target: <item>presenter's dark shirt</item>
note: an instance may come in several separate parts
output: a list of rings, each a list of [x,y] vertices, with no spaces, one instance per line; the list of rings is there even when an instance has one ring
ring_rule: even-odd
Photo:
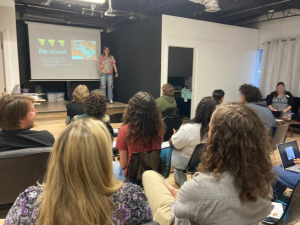
[[[55,140],[52,134],[47,131],[39,131],[29,130],[25,129],[27,130],[20,130],[4,131],[0,131],[0,152],[5,151],[15,150],[28,148],[45,147],[52,147],[54,143]]]
[[[84,110],[84,104],[82,103],[73,102],[69,102],[66,106],[67,110],[67,116],[71,117],[70,118],[70,120],[72,120],[74,116],[79,115],[81,115],[85,113]]]

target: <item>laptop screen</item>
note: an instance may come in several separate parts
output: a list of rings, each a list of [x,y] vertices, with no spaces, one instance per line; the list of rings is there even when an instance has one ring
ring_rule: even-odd
[[[298,146],[297,141],[292,141],[290,142],[289,142],[277,145],[280,155],[282,161],[282,165],[284,169],[285,168],[295,165],[293,160],[297,158],[300,158],[300,154]]]

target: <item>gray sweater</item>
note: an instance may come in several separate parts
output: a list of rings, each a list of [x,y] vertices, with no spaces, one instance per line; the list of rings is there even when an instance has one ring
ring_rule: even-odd
[[[270,184],[270,193],[268,197],[264,199],[260,198],[260,196],[256,202],[251,202],[241,201],[239,197],[239,191],[234,184],[234,177],[229,172],[225,172],[220,175],[221,180],[218,180],[210,174],[196,173],[193,178],[186,182],[184,184],[181,188],[175,202],[171,203],[172,225],[222,225],[251,225],[258,224],[268,216],[271,212],[271,206],[272,190]]]
[[[267,107],[267,103],[264,101],[259,101],[255,102],[248,103],[249,107],[250,106],[260,115],[263,120],[265,124],[269,129],[273,126],[275,127],[276,126],[276,122],[275,118],[272,113],[270,109]]]

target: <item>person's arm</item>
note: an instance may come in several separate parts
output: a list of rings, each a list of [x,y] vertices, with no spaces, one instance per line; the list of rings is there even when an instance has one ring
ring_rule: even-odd
[[[271,94],[267,96],[267,104],[268,108],[272,111],[277,111],[277,109],[273,108],[272,104],[272,100],[274,95],[274,92],[272,93]]]
[[[298,159],[294,159],[294,161],[295,165],[300,166],[300,158],[296,158]]]
[[[101,76],[102,73],[101,68],[101,63],[102,62],[98,61],[98,68]]]
[[[285,113],[292,109],[292,106],[289,105],[289,106],[281,112]]]
[[[117,69],[116,64],[113,64],[114,69],[116,74],[115,75],[116,78],[118,78],[118,73]]]
[[[286,92],[286,94],[288,97],[288,102],[289,106],[285,109],[284,108],[283,113],[285,113],[292,109],[292,108],[294,104],[294,99],[293,95],[289,92]]]
[[[170,146],[174,145],[173,144],[172,137],[172,135],[169,141]],[[177,134],[176,133],[176,130],[174,128],[173,130],[173,135]]]
[[[190,141],[189,124],[185,124],[181,126],[177,132],[174,129],[174,133],[169,141],[169,142],[172,147],[173,144],[174,148],[175,149],[181,149],[186,146],[189,145]]]
[[[127,162],[128,154],[127,150],[123,150],[119,149],[120,158],[120,162],[119,162],[122,167],[125,168],[127,167]]]

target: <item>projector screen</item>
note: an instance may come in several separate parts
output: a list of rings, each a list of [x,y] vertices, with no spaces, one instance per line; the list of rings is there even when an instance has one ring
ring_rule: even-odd
[[[31,80],[79,80],[100,79],[97,64],[98,57],[101,53],[100,49],[101,49],[100,30],[82,28],[63,26],[35,23],[28,22],[31,70]]]

